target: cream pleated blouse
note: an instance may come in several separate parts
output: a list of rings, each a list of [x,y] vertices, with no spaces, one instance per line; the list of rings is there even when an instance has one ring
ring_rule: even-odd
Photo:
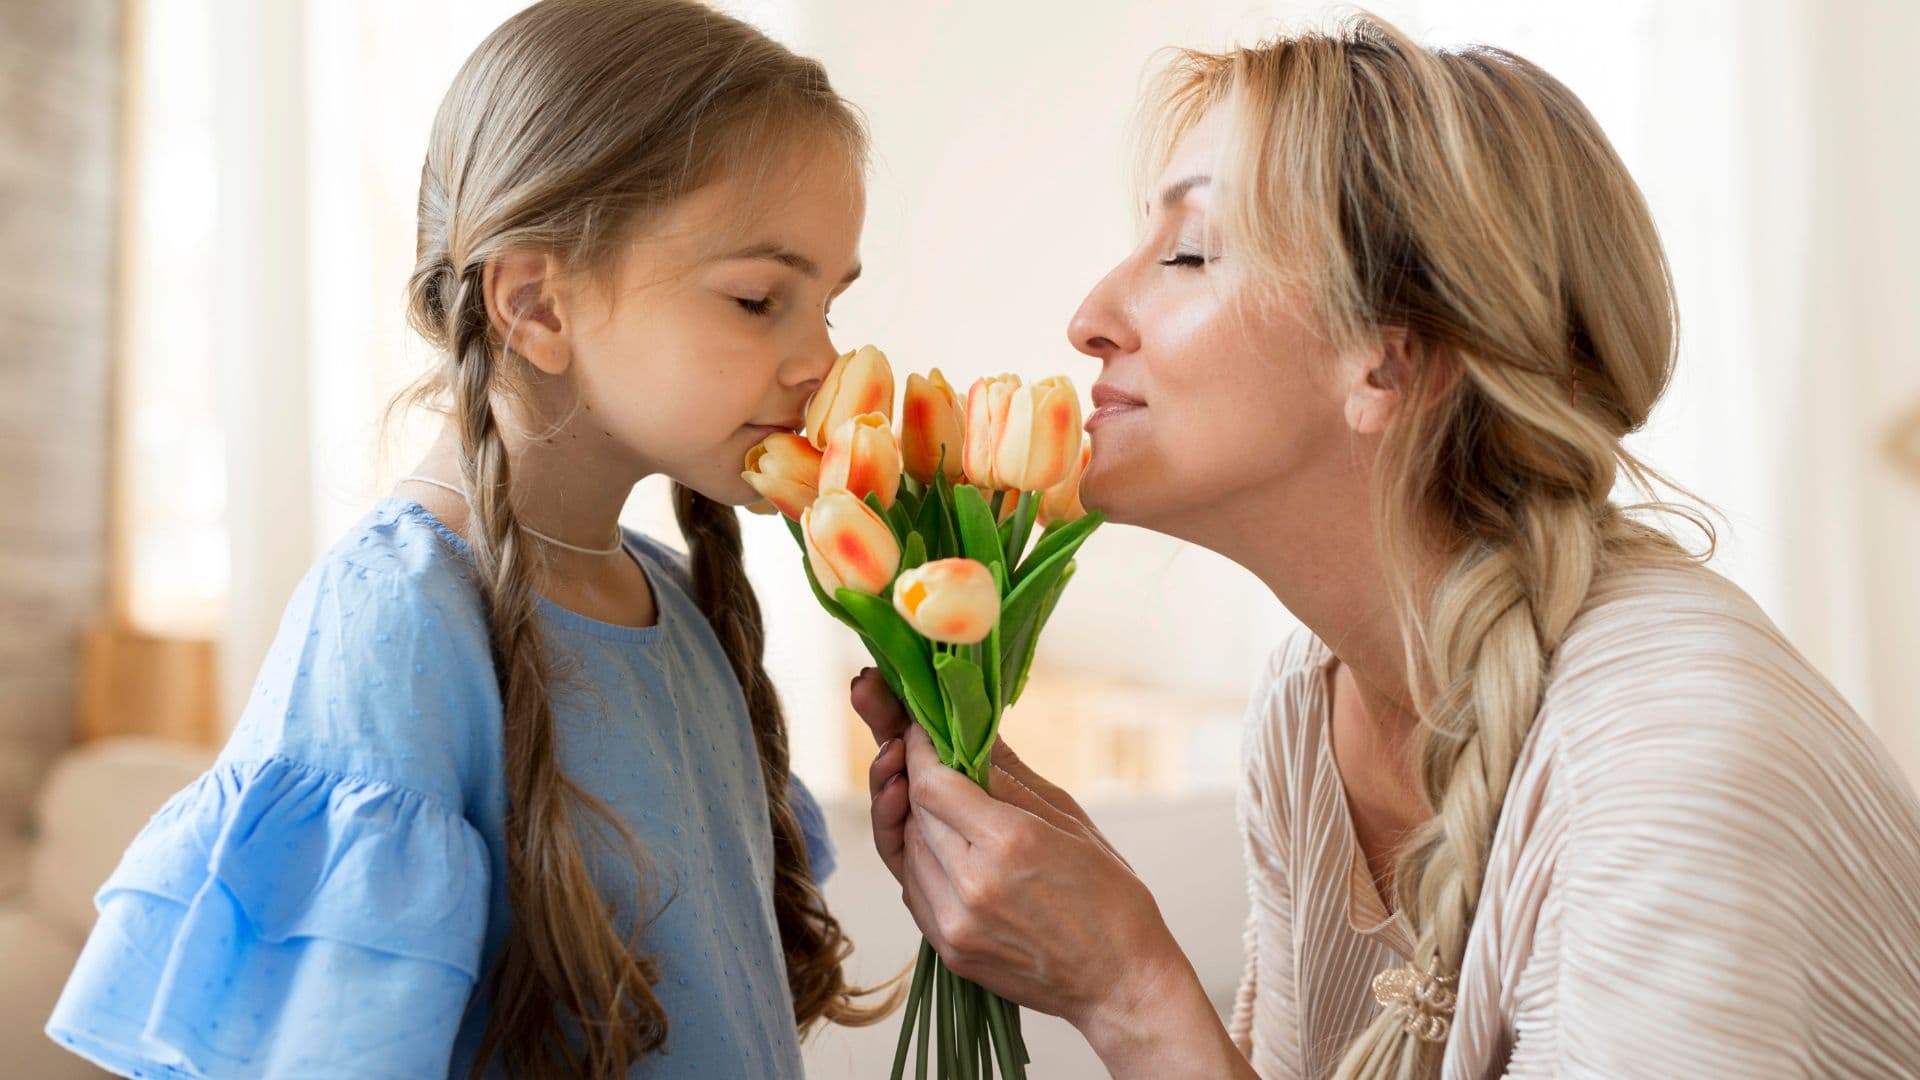
[[[1743,592],[1704,568],[1635,570],[1600,584],[1557,654],[1539,716],[1509,786],[1459,981],[1459,999],[1444,1065],[1446,1077],[1920,1077],[1920,804],[1878,740]],[[1411,959],[1411,936],[1403,916],[1385,911],[1356,842],[1328,734],[1331,651],[1303,630],[1276,655],[1250,710],[1239,808],[1253,905],[1246,933],[1246,967],[1230,1030],[1263,1079],[1327,1076],[1375,1013],[1372,976]]]

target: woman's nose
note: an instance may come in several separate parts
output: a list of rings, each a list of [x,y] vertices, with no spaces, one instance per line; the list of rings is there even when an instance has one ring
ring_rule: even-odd
[[[1068,333],[1073,348],[1087,355],[1105,360],[1116,354],[1134,350],[1138,346],[1137,334],[1124,301],[1126,285],[1125,267],[1117,266],[1091,290],[1069,322]]]

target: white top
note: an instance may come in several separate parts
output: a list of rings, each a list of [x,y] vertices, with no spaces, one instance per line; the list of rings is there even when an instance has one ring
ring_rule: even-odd
[[[1742,591],[1707,569],[1637,570],[1600,584],[1557,654],[1541,710],[1507,793],[1462,971],[1445,1077],[1920,1076],[1920,802],[1867,727]],[[1409,926],[1383,907],[1356,842],[1328,736],[1330,650],[1303,629],[1274,658],[1250,711],[1239,805],[1252,903],[1246,934],[1247,965],[1231,1023],[1232,1036],[1263,1078],[1326,1077],[1373,1014],[1372,975],[1411,958]]]

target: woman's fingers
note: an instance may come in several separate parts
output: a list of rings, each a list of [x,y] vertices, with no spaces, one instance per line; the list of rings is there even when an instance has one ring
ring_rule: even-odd
[[[850,691],[853,707],[870,729],[877,745],[902,736],[909,724],[909,717],[876,668],[865,668],[853,681]]]
[[[905,748],[902,740],[894,739],[882,747],[869,771],[870,813],[875,849],[897,881],[904,881],[904,832],[910,806],[905,765]]]
[[[898,737],[884,741],[869,768],[869,797],[877,797],[886,785],[896,776],[903,776],[906,769],[906,748],[904,740]]]
[[[1005,771],[1011,779],[1016,780],[1033,794],[1058,810],[1085,823],[1090,823],[1087,815],[1072,796],[1037,773],[1020,758],[1004,740],[997,740],[993,748],[991,760],[996,769]]]
[[[1081,831],[1082,823],[1066,811],[1056,806],[1036,791],[1021,777],[994,763],[990,777],[991,795],[1005,803],[1024,809],[1057,828],[1069,831]]]

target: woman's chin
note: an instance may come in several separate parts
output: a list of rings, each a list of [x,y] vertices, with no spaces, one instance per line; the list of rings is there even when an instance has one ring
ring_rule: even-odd
[[[1104,514],[1108,522],[1119,524],[1137,524],[1140,508],[1139,490],[1126,484],[1124,474],[1112,468],[1101,468],[1096,454],[1081,482],[1081,501],[1088,510],[1097,510]]]

